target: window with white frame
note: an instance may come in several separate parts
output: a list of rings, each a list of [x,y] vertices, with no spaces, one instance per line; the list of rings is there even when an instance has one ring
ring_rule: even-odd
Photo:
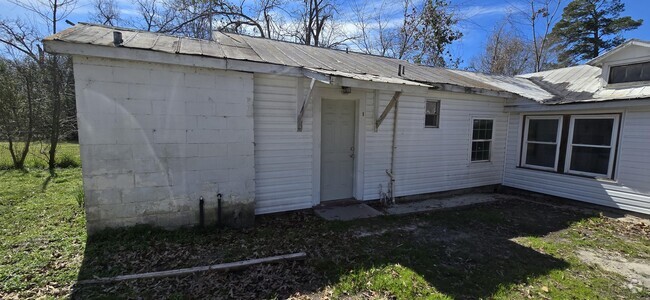
[[[558,167],[558,162],[560,155],[560,145],[562,130],[562,116],[530,116],[526,118],[524,133],[524,138],[522,150],[522,165],[533,168],[557,171]]]
[[[436,100],[427,100],[425,106],[425,127],[428,128],[438,128],[439,126],[440,108],[440,101]]]
[[[490,159],[492,139],[493,137],[493,119],[484,119],[476,118],[472,120],[472,128],[471,151],[471,162],[478,162],[489,161]]]
[[[612,178],[619,122],[619,115],[573,115],[571,117],[566,154],[565,168],[566,172],[581,175]]]
[[[620,122],[620,114],[597,114],[595,115],[560,115],[524,116],[524,131],[522,139],[520,165],[522,167],[538,169],[560,173],[592,177],[613,179]]]

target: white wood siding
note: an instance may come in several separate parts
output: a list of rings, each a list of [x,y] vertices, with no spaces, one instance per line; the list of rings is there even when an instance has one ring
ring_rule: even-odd
[[[296,113],[298,104],[305,96],[298,94],[299,79],[292,77],[255,74],[254,81],[254,117],[256,204],[256,210],[258,214],[308,208],[312,206],[312,103],[308,106],[303,123],[303,132],[297,132]]]
[[[503,100],[484,96],[443,93],[432,93],[428,95],[403,94],[400,99],[398,113],[398,134],[395,167],[396,182],[395,195],[402,196],[443,191],[501,183],[504,157],[507,122],[507,114],[503,113]],[[389,114],[377,132],[373,131],[374,120],[371,116],[374,112],[373,96],[369,96],[366,104],[366,134],[364,200],[378,199],[379,184],[386,190],[389,179],[385,172],[390,166],[393,113]],[[482,117],[494,119],[494,128],[490,162],[470,163],[472,117]],[[425,104],[426,99],[440,100],[441,105],[440,128],[424,128]],[[393,93],[380,93],[379,114],[391,99]]]
[[[650,211],[650,108],[631,108],[624,112],[621,125],[620,145],[617,164],[615,181],[598,180],[583,177],[518,168],[521,138],[521,115],[513,113],[510,118],[509,135],[503,184],[508,186],[561,197],[607,206],[649,214]]]

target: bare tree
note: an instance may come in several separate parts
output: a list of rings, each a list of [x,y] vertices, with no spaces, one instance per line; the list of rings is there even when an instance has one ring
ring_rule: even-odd
[[[357,2],[353,7],[354,18],[353,23],[357,32],[352,37],[351,42],[361,51],[368,54],[374,54],[382,56],[388,56],[393,46],[393,37],[396,31],[388,25],[386,20],[387,16],[384,15],[387,8],[387,2],[383,0],[378,8],[373,3],[365,2]]]
[[[271,39],[281,39],[282,29],[281,27],[282,25],[279,15],[275,12],[284,10],[283,6],[286,2],[282,0],[256,0],[253,5],[252,9],[257,15],[258,24],[259,23],[263,25],[264,32],[261,35]]]
[[[489,74],[512,76],[524,73],[531,70],[532,64],[533,53],[529,51],[530,45],[522,36],[518,31],[509,24],[508,19],[504,19],[503,21],[499,22],[487,39],[486,46],[482,53],[472,59],[469,68],[471,70]]]
[[[135,2],[139,16],[128,21],[130,26],[144,30],[156,32],[160,31],[164,32],[171,29],[173,23],[176,16],[176,11],[170,7],[169,3],[162,0],[136,0]]]
[[[93,12],[91,16],[91,20],[98,23],[111,26],[117,26],[120,19],[120,10],[116,0],[94,0],[92,4],[93,6]]]
[[[33,47],[36,43],[29,43],[25,38],[30,36],[24,33],[31,31],[16,27],[21,25],[20,21],[12,23],[4,23],[3,29],[0,33],[3,37],[0,41],[12,49],[23,53],[34,60],[48,76],[47,84],[49,111],[48,117],[49,129],[48,139],[49,143],[48,158],[48,167],[53,175],[56,164],[56,150],[61,135],[62,123],[64,119],[65,106],[71,92],[65,89],[71,86],[64,83],[73,81],[69,78],[64,77],[73,74],[60,68],[70,65],[65,63],[67,58],[61,59],[57,54],[51,54],[46,57],[42,53],[40,46],[36,45],[37,51]],[[65,19],[73,10],[76,6],[76,0],[25,0],[21,1],[11,0],[12,3],[32,13],[41,19],[48,29],[47,34],[57,33],[58,29],[58,23]],[[37,31],[32,30],[35,34]]]
[[[332,0],[300,0],[298,7],[294,14],[300,16],[294,20],[295,25],[289,30],[288,36],[300,43],[319,47],[332,48],[337,47],[352,39],[344,33],[340,25],[337,20],[337,8],[336,3]]]
[[[394,9],[384,9],[386,2],[382,3],[378,12],[372,13],[375,8],[368,9],[366,4],[354,7],[355,23],[359,37],[353,40],[355,45],[364,52],[408,60],[413,62],[435,66],[457,65],[458,61],[453,60],[447,48],[450,44],[461,37],[462,33],[454,28],[458,20],[448,8],[448,2],[444,0],[426,0],[422,2],[417,2],[410,0],[403,0],[401,7],[401,13],[399,25],[393,21],[387,22],[389,16],[395,18],[392,14]],[[385,15],[381,15],[385,11],[390,11]]]
[[[0,63],[0,136],[8,142],[8,148],[15,169],[23,169],[24,165],[34,134],[36,118],[35,113],[36,98],[38,93],[36,91],[38,84],[38,68],[34,62],[29,59],[14,62],[4,59]]]
[[[559,13],[562,5],[563,0],[526,0],[526,8],[524,9],[514,6],[515,9],[523,16],[524,24],[529,27],[532,47],[533,51],[533,72],[543,71],[551,65],[552,38],[551,33],[553,26],[560,17]]]

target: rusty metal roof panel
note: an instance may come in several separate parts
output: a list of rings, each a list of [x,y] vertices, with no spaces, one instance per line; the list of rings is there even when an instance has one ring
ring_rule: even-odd
[[[552,99],[556,96],[554,95],[531,81],[524,78],[490,75],[485,74],[454,70],[450,70],[450,72],[461,74],[464,77],[471,78],[486,85],[491,86],[491,89],[503,90],[508,91],[514,94],[540,102]]]
[[[434,84],[449,84],[463,87],[510,93],[545,104],[560,104],[564,103],[646,98],[650,97],[650,89],[646,86],[615,87],[611,86],[603,86],[600,67],[585,65],[528,74],[514,77],[496,76],[413,64],[403,60],[345,51],[310,46],[228,33],[215,33],[215,42],[107,26],[79,23],[73,27],[46,38],[45,41],[54,40],[80,44],[90,44],[104,46],[113,46],[112,31],[121,31],[123,35],[123,48],[146,49],[162,52],[251,61],[304,68],[331,75],[370,81],[421,86],[430,86]],[[398,74],[398,65],[405,66],[405,74]]]
[[[225,54],[220,44],[216,42],[205,40],[200,40],[201,51],[202,55],[210,57],[219,57],[217,58],[225,57]]]

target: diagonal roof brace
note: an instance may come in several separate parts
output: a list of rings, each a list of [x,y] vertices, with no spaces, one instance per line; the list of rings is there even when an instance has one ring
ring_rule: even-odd
[[[309,89],[307,93],[307,94],[303,100],[302,104],[297,117],[297,130],[298,132],[302,132],[303,128],[303,120],[307,105],[311,97],[311,95],[315,85],[316,79],[312,78],[311,79]]]
[[[402,93],[401,91],[396,91],[388,104],[385,108],[381,115],[380,115],[376,121],[375,128],[378,129],[381,124],[388,114],[393,107],[395,107]]]

